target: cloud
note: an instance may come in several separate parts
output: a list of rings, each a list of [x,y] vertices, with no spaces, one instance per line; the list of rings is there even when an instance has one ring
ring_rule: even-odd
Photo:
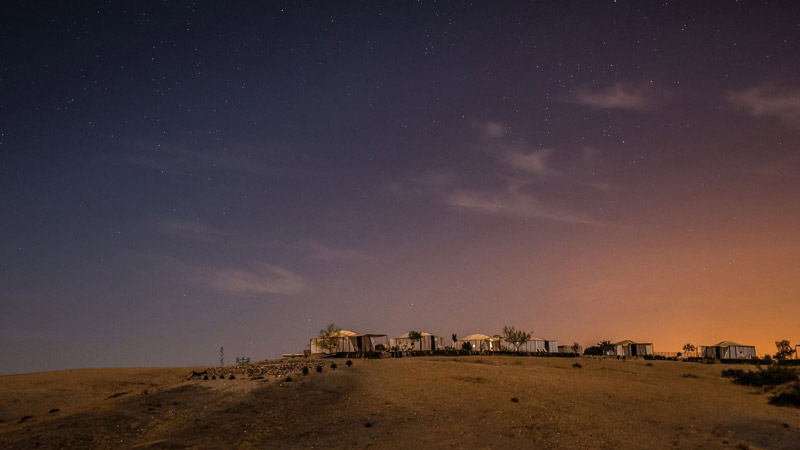
[[[304,250],[308,253],[308,257],[315,260],[326,261],[379,261],[380,258],[367,254],[358,250],[346,248],[336,248],[325,245],[318,242],[311,241],[302,246]]]
[[[491,138],[501,138],[505,136],[507,130],[507,126],[500,122],[490,121],[483,124],[483,136]]]
[[[553,152],[552,149],[546,148],[536,150],[529,152],[508,149],[499,151],[496,156],[501,162],[514,169],[536,175],[544,175],[554,173],[548,164],[548,161]]]
[[[214,288],[222,292],[236,293],[271,294],[290,296],[301,294],[305,290],[306,286],[304,278],[282,267],[270,264],[258,263],[251,270],[239,269],[218,269],[213,271],[210,283]]]
[[[126,152],[109,155],[105,158],[115,164],[179,173],[191,173],[195,172],[206,173],[213,170],[216,174],[222,171],[240,173],[265,174],[274,174],[287,171],[279,167],[267,165],[255,158],[250,154],[232,151],[224,151],[209,149],[192,149],[180,146],[167,145],[137,141],[128,142]]]
[[[745,110],[749,113],[755,116],[764,116],[775,117],[794,125],[800,125],[800,89],[784,88],[772,86],[763,86],[729,93],[728,99],[732,104]]]
[[[586,88],[577,90],[574,97],[567,100],[571,102],[590,106],[599,109],[620,109],[643,110],[649,108],[651,101],[641,91],[623,86],[620,82],[606,88],[592,90]]]
[[[522,192],[511,190],[503,192],[495,192],[460,190],[448,194],[443,198],[446,204],[458,210],[480,214],[529,219],[544,219],[561,222],[585,225],[603,225],[603,223],[591,218],[547,207],[532,196]]]

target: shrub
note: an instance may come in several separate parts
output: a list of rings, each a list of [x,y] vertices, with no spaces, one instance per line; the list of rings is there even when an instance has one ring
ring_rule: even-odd
[[[769,401],[770,404],[781,406],[791,406],[800,407],[800,384],[794,384],[787,389],[782,392],[774,394]]]
[[[318,365],[316,368],[316,372],[321,373],[323,370],[321,365]]]
[[[520,402],[518,401],[520,400],[516,397],[512,397],[511,400],[511,402],[516,403]]]
[[[728,369],[722,371],[722,376],[730,378],[736,384],[760,387],[765,386],[774,386],[798,380],[798,375],[796,369],[774,365],[766,368],[758,367],[756,371],[746,371],[739,369]]]
[[[386,345],[381,343],[376,345],[375,348],[376,351],[386,351],[387,349]]]
[[[211,379],[214,380],[216,380],[216,376],[214,375],[212,375]]]
[[[291,376],[287,376],[285,379],[285,382],[291,382],[292,380]]]
[[[353,365],[353,362],[351,360],[347,360],[345,364],[349,367]]]
[[[571,366],[574,368],[582,368],[582,365],[581,364],[576,362]]]
[[[209,379],[208,375],[205,375],[203,378],[203,380],[207,380]]]
[[[236,379],[234,374],[230,374],[229,377],[229,379],[233,380]]]
[[[307,367],[303,367],[302,372],[304,376],[308,375],[309,371],[309,368]]]
[[[331,369],[334,370],[338,367],[336,363],[334,362],[335,363],[331,363],[330,366]]]

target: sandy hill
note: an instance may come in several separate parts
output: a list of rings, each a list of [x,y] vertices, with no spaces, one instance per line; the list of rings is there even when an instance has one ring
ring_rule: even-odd
[[[0,377],[0,448],[393,448],[486,448],[647,449],[676,448],[737,449],[752,448],[800,449],[800,410],[768,405],[763,391],[735,385],[720,376],[721,365],[659,361],[502,357],[427,357],[384,360],[355,360],[351,368],[338,359],[336,371],[326,365],[322,373],[294,374],[291,382],[271,379],[182,379],[190,369],[116,369],[67,371]]]

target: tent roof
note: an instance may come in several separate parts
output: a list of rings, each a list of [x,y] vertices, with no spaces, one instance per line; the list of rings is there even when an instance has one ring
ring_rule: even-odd
[[[353,337],[358,336],[358,334],[352,331],[346,330],[339,330],[337,331],[330,336],[335,337]]]
[[[420,332],[420,333],[422,337],[426,337],[435,336],[431,334],[426,332]],[[407,333],[397,337],[397,339],[407,338],[409,337],[409,333]]]
[[[460,339],[458,340],[462,341],[481,340],[489,340],[493,339],[489,336],[484,334],[472,334],[467,336]]]
[[[615,345],[652,345],[652,343],[638,342],[637,342],[630,340],[625,340],[612,344]]]
[[[731,341],[723,341],[719,343],[714,345],[708,346],[706,347],[721,347],[725,348],[730,347],[752,347],[754,346],[746,345],[738,344],[738,343]]]

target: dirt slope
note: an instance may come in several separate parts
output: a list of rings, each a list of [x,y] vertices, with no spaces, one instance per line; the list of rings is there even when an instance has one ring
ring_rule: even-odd
[[[353,367],[325,368],[323,373],[295,374],[292,382],[247,379],[179,381],[178,373],[153,371],[152,377],[165,383],[143,395],[142,389],[114,398],[106,399],[114,389],[128,390],[131,376],[118,368],[119,385],[109,381],[101,396],[93,385],[72,384],[76,398],[91,391],[95,400],[71,411],[39,415],[18,424],[19,416],[0,425],[0,448],[378,448],[594,448],[598,449],[687,448],[800,448],[800,410],[767,405],[763,392],[735,385],[720,377],[721,366],[689,363],[581,359],[490,357],[464,357],[460,358],[410,358],[370,361],[356,360]],[[49,397],[44,387],[29,393],[27,400],[43,409]],[[11,411],[2,396],[0,411]],[[25,382],[16,380],[15,390],[24,389]],[[39,374],[30,375],[32,389]],[[22,415],[18,401],[12,410]],[[6,391],[5,383],[0,382],[0,395]],[[141,381],[142,372],[132,378]],[[571,366],[579,360],[581,368]]]

